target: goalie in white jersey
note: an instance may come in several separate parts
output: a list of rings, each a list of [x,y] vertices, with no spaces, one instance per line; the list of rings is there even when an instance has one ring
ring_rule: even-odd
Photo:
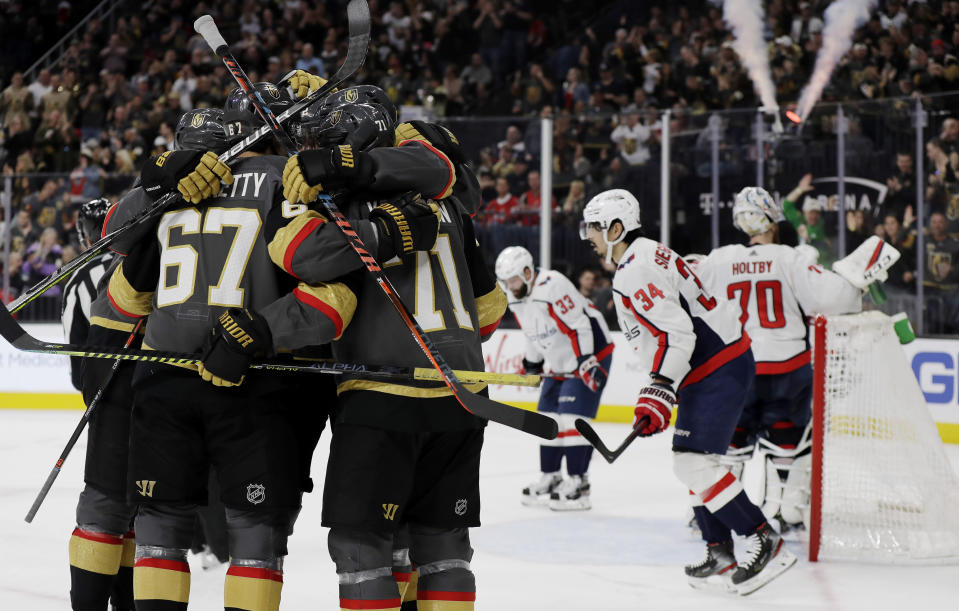
[[[542,373],[545,366],[553,373],[572,373],[575,377],[547,377],[541,390],[538,411],[551,414],[558,420],[559,434],[555,440],[542,444],[540,453],[541,479],[523,490],[523,505],[535,505],[547,500],[550,508],[557,511],[590,509],[590,486],[587,473],[593,448],[582,437],[574,426],[576,417],[595,418],[611,364],[613,347],[608,327],[600,311],[560,272],[535,268],[532,256],[523,246],[506,247],[498,256],[495,267],[496,277],[509,297],[508,305],[527,339],[523,365],[523,373]],[[569,479],[563,480],[560,469],[564,456]]]
[[[759,187],[747,187],[736,195],[733,211],[734,225],[749,236],[749,245],[731,245],[718,248],[695,267],[706,288],[720,299],[727,298],[735,307],[752,342],[757,374],[727,454],[727,461],[739,477],[757,442],[766,454],[764,514],[778,523],[780,533],[803,526],[803,513],[808,506],[811,447],[809,424],[811,416],[812,380],[807,315],[855,313],[861,311],[862,290],[872,280],[885,280],[885,270],[899,259],[899,252],[873,235],[848,257],[833,264],[837,274],[812,263],[802,251],[780,244],[776,219],[781,213],[770,194]]]
[[[707,547],[706,559],[685,569],[692,587],[715,587],[748,595],[786,570],[797,561],[765,519],[760,509],[749,500],[739,479],[720,461],[730,442],[754,376],[755,365],[748,338],[731,303],[712,297],[683,259],[666,246],[641,236],[638,200],[628,191],[616,189],[597,194],[584,208],[581,237],[588,239],[597,253],[618,265],[613,280],[614,301],[623,333],[639,359],[650,371],[649,382],[639,382],[635,427],[646,435],[664,431],[669,425],[672,405],[680,404],[672,442],[674,473],[700,502],[694,511]],[[747,538],[742,562],[736,565],[731,530]]]

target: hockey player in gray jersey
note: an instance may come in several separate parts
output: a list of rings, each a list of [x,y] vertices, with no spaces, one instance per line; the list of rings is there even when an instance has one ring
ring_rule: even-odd
[[[131,427],[130,495],[139,503],[135,598],[138,609],[186,609],[189,593],[189,568],[185,558],[192,539],[195,506],[206,501],[207,472],[212,462],[227,512],[231,562],[226,578],[225,607],[234,608],[278,609],[288,529],[301,501],[304,435],[300,432],[302,403],[292,399],[287,376],[249,374],[242,388],[230,388],[210,374],[207,378],[225,387],[210,385],[188,369],[156,364],[140,364],[135,377],[136,409]],[[230,183],[201,207],[186,204],[169,208],[158,221],[154,244],[159,256],[159,281],[138,284],[135,271],[152,266],[127,259],[111,279],[110,294],[119,305],[143,303],[143,295],[152,293],[152,308],[146,325],[145,348],[202,353],[204,362],[216,363],[227,344],[246,354],[273,354],[271,330],[255,312],[297,287],[297,280],[273,265],[269,257],[270,232],[268,220],[274,211],[297,212],[283,205],[281,178],[284,158],[248,151],[233,164]],[[225,106],[224,120],[237,140],[258,126],[240,91],[234,92]],[[155,184],[169,185],[178,175],[156,177],[170,161],[152,162],[142,177],[147,194]],[[327,331],[326,342],[342,332],[326,313],[313,309],[311,324]],[[291,103],[273,84],[257,84],[259,91],[277,104]]]
[[[479,525],[478,466],[485,422],[465,412],[442,384],[390,384],[351,375],[340,381],[324,495],[323,523],[331,528],[328,544],[340,578],[341,608],[399,608],[402,594],[392,576],[394,534],[401,525],[409,526],[411,560],[419,571],[420,598],[437,608],[472,609],[475,592],[467,527]],[[320,189],[348,194],[337,198],[355,230],[375,255],[405,303],[416,304],[414,315],[453,368],[480,369],[483,363],[480,342],[494,330],[505,310],[506,299],[482,262],[469,215],[476,208],[475,181],[467,179],[458,195],[454,182],[466,173],[454,135],[439,126],[401,124],[385,138],[373,122],[389,114],[377,109],[340,106],[337,122],[329,114],[301,127],[317,149],[306,151],[288,161],[283,180],[287,199],[294,204],[312,204]],[[345,276],[354,278],[357,300],[352,324],[332,347],[337,360],[383,364],[429,366],[425,357],[339,230],[318,211],[309,211],[282,229],[288,247],[270,251],[275,262],[308,283],[327,282]],[[294,339],[310,343],[319,340],[300,330]],[[281,299],[295,307],[294,296]]]

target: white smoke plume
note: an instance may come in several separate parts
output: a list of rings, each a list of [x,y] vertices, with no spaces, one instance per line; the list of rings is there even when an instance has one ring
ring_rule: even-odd
[[[836,0],[825,10],[822,46],[818,53],[813,72],[808,83],[801,93],[797,111],[801,118],[805,120],[821,97],[823,90],[828,83],[835,68],[851,47],[855,30],[869,19],[871,12],[875,9],[878,0]]]
[[[747,71],[759,96],[764,109],[772,110],[778,108],[775,96],[775,87],[772,80],[766,41],[763,36],[764,22],[764,10],[760,0],[723,0],[723,17],[734,33],[733,47]]]

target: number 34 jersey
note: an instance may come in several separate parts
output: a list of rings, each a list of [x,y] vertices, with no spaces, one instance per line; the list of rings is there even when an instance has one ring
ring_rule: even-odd
[[[840,276],[817,265],[813,265],[792,247],[777,244],[750,245],[730,245],[716,249],[698,265],[697,272],[707,288],[719,299],[724,299],[734,305],[743,324],[752,341],[752,347],[757,364],[757,374],[776,374],[789,372],[809,363],[807,315],[851,313],[861,311],[861,292]]]
[[[605,353],[596,355],[600,360],[612,350],[609,329],[600,313],[575,287],[563,274],[550,270],[539,270],[530,294],[522,300],[511,300],[508,304],[526,338],[526,359],[535,362],[545,361],[548,368],[554,372],[576,372],[578,365],[579,357],[603,352],[609,346]]]
[[[726,363],[745,353],[749,348],[749,336],[743,331],[737,313],[729,302],[717,299],[705,288],[695,273],[678,254],[667,247],[647,238],[638,238],[631,243],[619,261],[613,280],[614,301],[622,331],[642,363],[651,373],[669,378],[676,388],[699,381]]]

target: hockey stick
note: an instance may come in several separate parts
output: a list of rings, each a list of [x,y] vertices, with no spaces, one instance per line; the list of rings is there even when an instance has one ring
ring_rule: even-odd
[[[477,416],[547,439],[555,439],[559,433],[556,421],[547,416],[500,403],[473,393],[465,388],[433,343],[413,317],[380,267],[329,195],[320,195],[320,201],[340,228],[351,246],[393,305],[418,344],[462,407]],[[204,15],[195,22],[194,27],[222,59],[278,141],[291,156],[297,153],[296,147],[257,92],[243,70],[237,63],[211,17]]]
[[[614,462],[637,437],[644,436],[639,432],[651,421],[648,415],[641,418],[631,432],[621,444],[614,450],[610,450],[601,439],[598,434],[588,421],[581,418],[575,419],[575,426],[577,430],[597,451],[609,463]]]
[[[364,63],[369,43],[370,29],[370,16],[366,0],[351,0],[347,8],[349,23],[349,39],[346,57],[342,65],[326,84],[293,105],[274,119],[279,123],[283,123],[317,100],[325,96],[351,77]],[[154,205],[140,213],[125,224],[96,242],[88,249],[54,273],[27,290],[9,305],[10,312],[16,312],[57,284],[65,280],[74,272],[106,249],[123,234],[135,227],[156,218],[162,211],[179,198],[179,193],[169,193],[157,199]],[[264,125],[219,156],[221,162],[228,164],[258,141],[272,133],[269,126]]]
[[[27,333],[5,308],[0,308],[0,335],[18,349],[29,352],[79,357],[140,361],[186,366],[196,366],[199,362],[199,355],[194,354],[160,351],[128,349],[111,351],[101,346],[90,346],[70,344],[59,344],[40,340]],[[251,369],[304,373],[343,374],[361,374],[375,378],[408,381],[412,380],[443,381],[441,376],[435,369],[418,367],[413,368],[392,366],[343,363],[328,361],[313,361],[299,362],[272,361],[251,363]],[[541,381],[539,376],[478,371],[455,370],[455,374],[467,383],[484,383],[536,387]]]
[[[24,518],[27,523],[32,523],[34,518],[60,472],[65,461],[74,447],[105,391],[113,379],[122,361],[116,359],[107,377],[100,386],[96,394],[84,412],[78,424],[40,490],[32,505]],[[135,339],[144,319],[140,318],[137,322],[124,345],[125,349],[129,347]]]

